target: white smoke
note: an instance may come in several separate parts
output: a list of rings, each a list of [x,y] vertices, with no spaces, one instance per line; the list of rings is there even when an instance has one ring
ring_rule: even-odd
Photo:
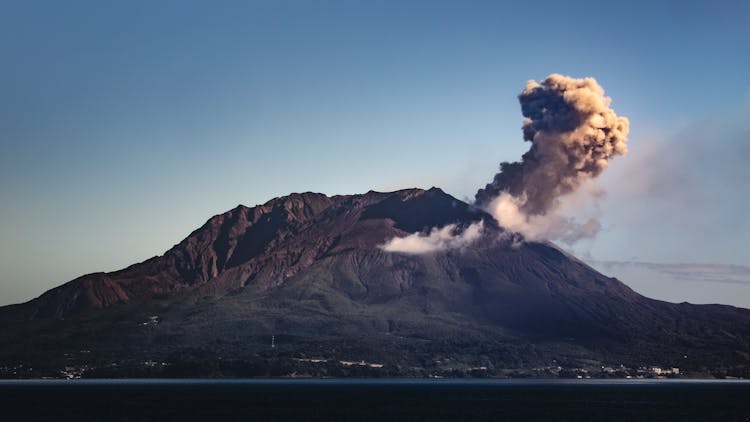
[[[468,246],[480,237],[484,229],[483,221],[471,224],[459,234],[457,224],[450,224],[440,228],[434,228],[428,233],[414,233],[404,237],[391,239],[379,247],[387,252],[391,252],[407,254],[423,254],[442,251],[450,249],[460,249]]]
[[[532,241],[549,240],[559,240],[567,244],[571,244],[581,239],[592,238],[600,231],[601,225],[597,219],[592,217],[583,222],[577,220],[564,214],[564,205],[568,204],[563,197],[560,202],[561,206],[541,215],[529,215],[523,212],[525,197],[518,198],[504,192],[487,206],[487,210],[498,222],[501,226],[513,232],[522,234],[526,240]]]

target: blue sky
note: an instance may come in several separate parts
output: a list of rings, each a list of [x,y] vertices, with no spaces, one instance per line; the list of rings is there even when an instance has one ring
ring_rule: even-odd
[[[276,196],[308,190],[332,194],[437,186],[460,198],[467,198],[492,178],[500,161],[516,161],[529,145],[521,140],[521,115],[516,97],[528,79],[540,79],[553,72],[579,77],[594,76],[605,89],[617,113],[631,118],[630,154],[617,158],[599,180],[608,193],[600,205],[605,230],[596,239],[571,246],[574,253],[647,295],[673,301],[718,302],[750,307],[748,198],[750,146],[750,3],[742,1],[692,2],[603,2],[325,1],[194,2],[184,1],[83,2],[0,1],[0,304],[23,301],[84,273],[114,270],[164,252],[209,218],[240,203],[252,206]],[[652,263],[722,266],[726,278],[661,270]]]

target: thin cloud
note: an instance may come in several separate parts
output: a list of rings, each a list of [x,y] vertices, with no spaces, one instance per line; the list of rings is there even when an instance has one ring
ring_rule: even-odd
[[[640,261],[601,261],[591,260],[589,264],[611,269],[617,267],[627,267],[645,269],[653,271],[678,279],[689,281],[750,285],[750,267],[742,265],[722,264],[680,263],[659,263]]]
[[[746,182],[750,179],[750,122],[747,118],[750,113],[750,101],[738,109],[691,124],[672,136],[658,136],[653,139],[639,138],[641,142],[629,145],[629,159],[615,162],[608,173],[602,176],[605,186],[613,187],[607,200],[611,212],[620,213],[619,220],[628,219],[637,224],[651,225],[655,222],[661,226],[667,217],[671,224],[688,229],[704,228],[707,232],[717,227],[725,228],[729,222],[736,233],[747,232],[748,226],[742,211],[750,205]]]

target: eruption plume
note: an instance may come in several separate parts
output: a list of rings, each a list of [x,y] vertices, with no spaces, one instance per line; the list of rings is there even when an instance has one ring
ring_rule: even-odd
[[[569,243],[581,237],[591,237],[598,229],[598,222],[590,219],[582,226],[576,227],[574,221],[557,214],[561,198],[574,192],[586,182],[598,176],[607,166],[612,157],[625,154],[629,122],[627,118],[617,116],[609,106],[612,99],[604,96],[604,91],[594,78],[577,79],[553,73],[539,83],[531,79],[519,96],[524,121],[523,128],[524,140],[531,142],[531,148],[522,157],[520,162],[503,162],[493,181],[477,192],[475,199],[477,205],[487,209],[499,220],[500,224],[533,238],[561,239]],[[559,224],[547,224],[556,222],[566,222],[562,231]]]
[[[597,177],[607,166],[612,157],[625,154],[629,122],[627,118],[617,116],[609,106],[612,99],[604,96],[604,91],[594,78],[577,79],[553,73],[539,83],[532,80],[527,83],[519,98],[524,119],[523,128],[524,140],[531,142],[531,148],[523,154],[521,162],[502,162],[494,180],[476,193],[475,204],[491,213],[501,226],[513,232],[521,233],[526,240],[558,240],[570,244],[580,239],[594,237],[602,226],[596,218],[589,216],[583,221],[568,215],[572,209],[579,218],[582,213],[581,196],[586,196],[594,203],[605,193],[600,189],[588,191],[582,187]],[[476,222],[461,233],[452,225],[391,239],[381,246],[384,251],[410,254],[419,254],[466,247],[482,235],[483,226]]]

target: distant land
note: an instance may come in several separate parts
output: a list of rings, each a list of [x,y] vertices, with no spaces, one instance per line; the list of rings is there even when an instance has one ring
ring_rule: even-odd
[[[607,277],[548,242],[531,242],[500,227],[492,216],[435,188],[334,196],[313,193],[291,194],[251,208],[241,206],[215,216],[166,253],[116,272],[88,274],[59,286],[26,303],[0,307],[0,378],[200,377],[581,377],[700,377],[713,378],[750,377],[750,310],[722,305],[675,304],[646,298],[616,279]],[[467,243],[423,253],[392,252],[382,248],[389,240],[450,225],[459,231],[481,223],[481,235]]]

